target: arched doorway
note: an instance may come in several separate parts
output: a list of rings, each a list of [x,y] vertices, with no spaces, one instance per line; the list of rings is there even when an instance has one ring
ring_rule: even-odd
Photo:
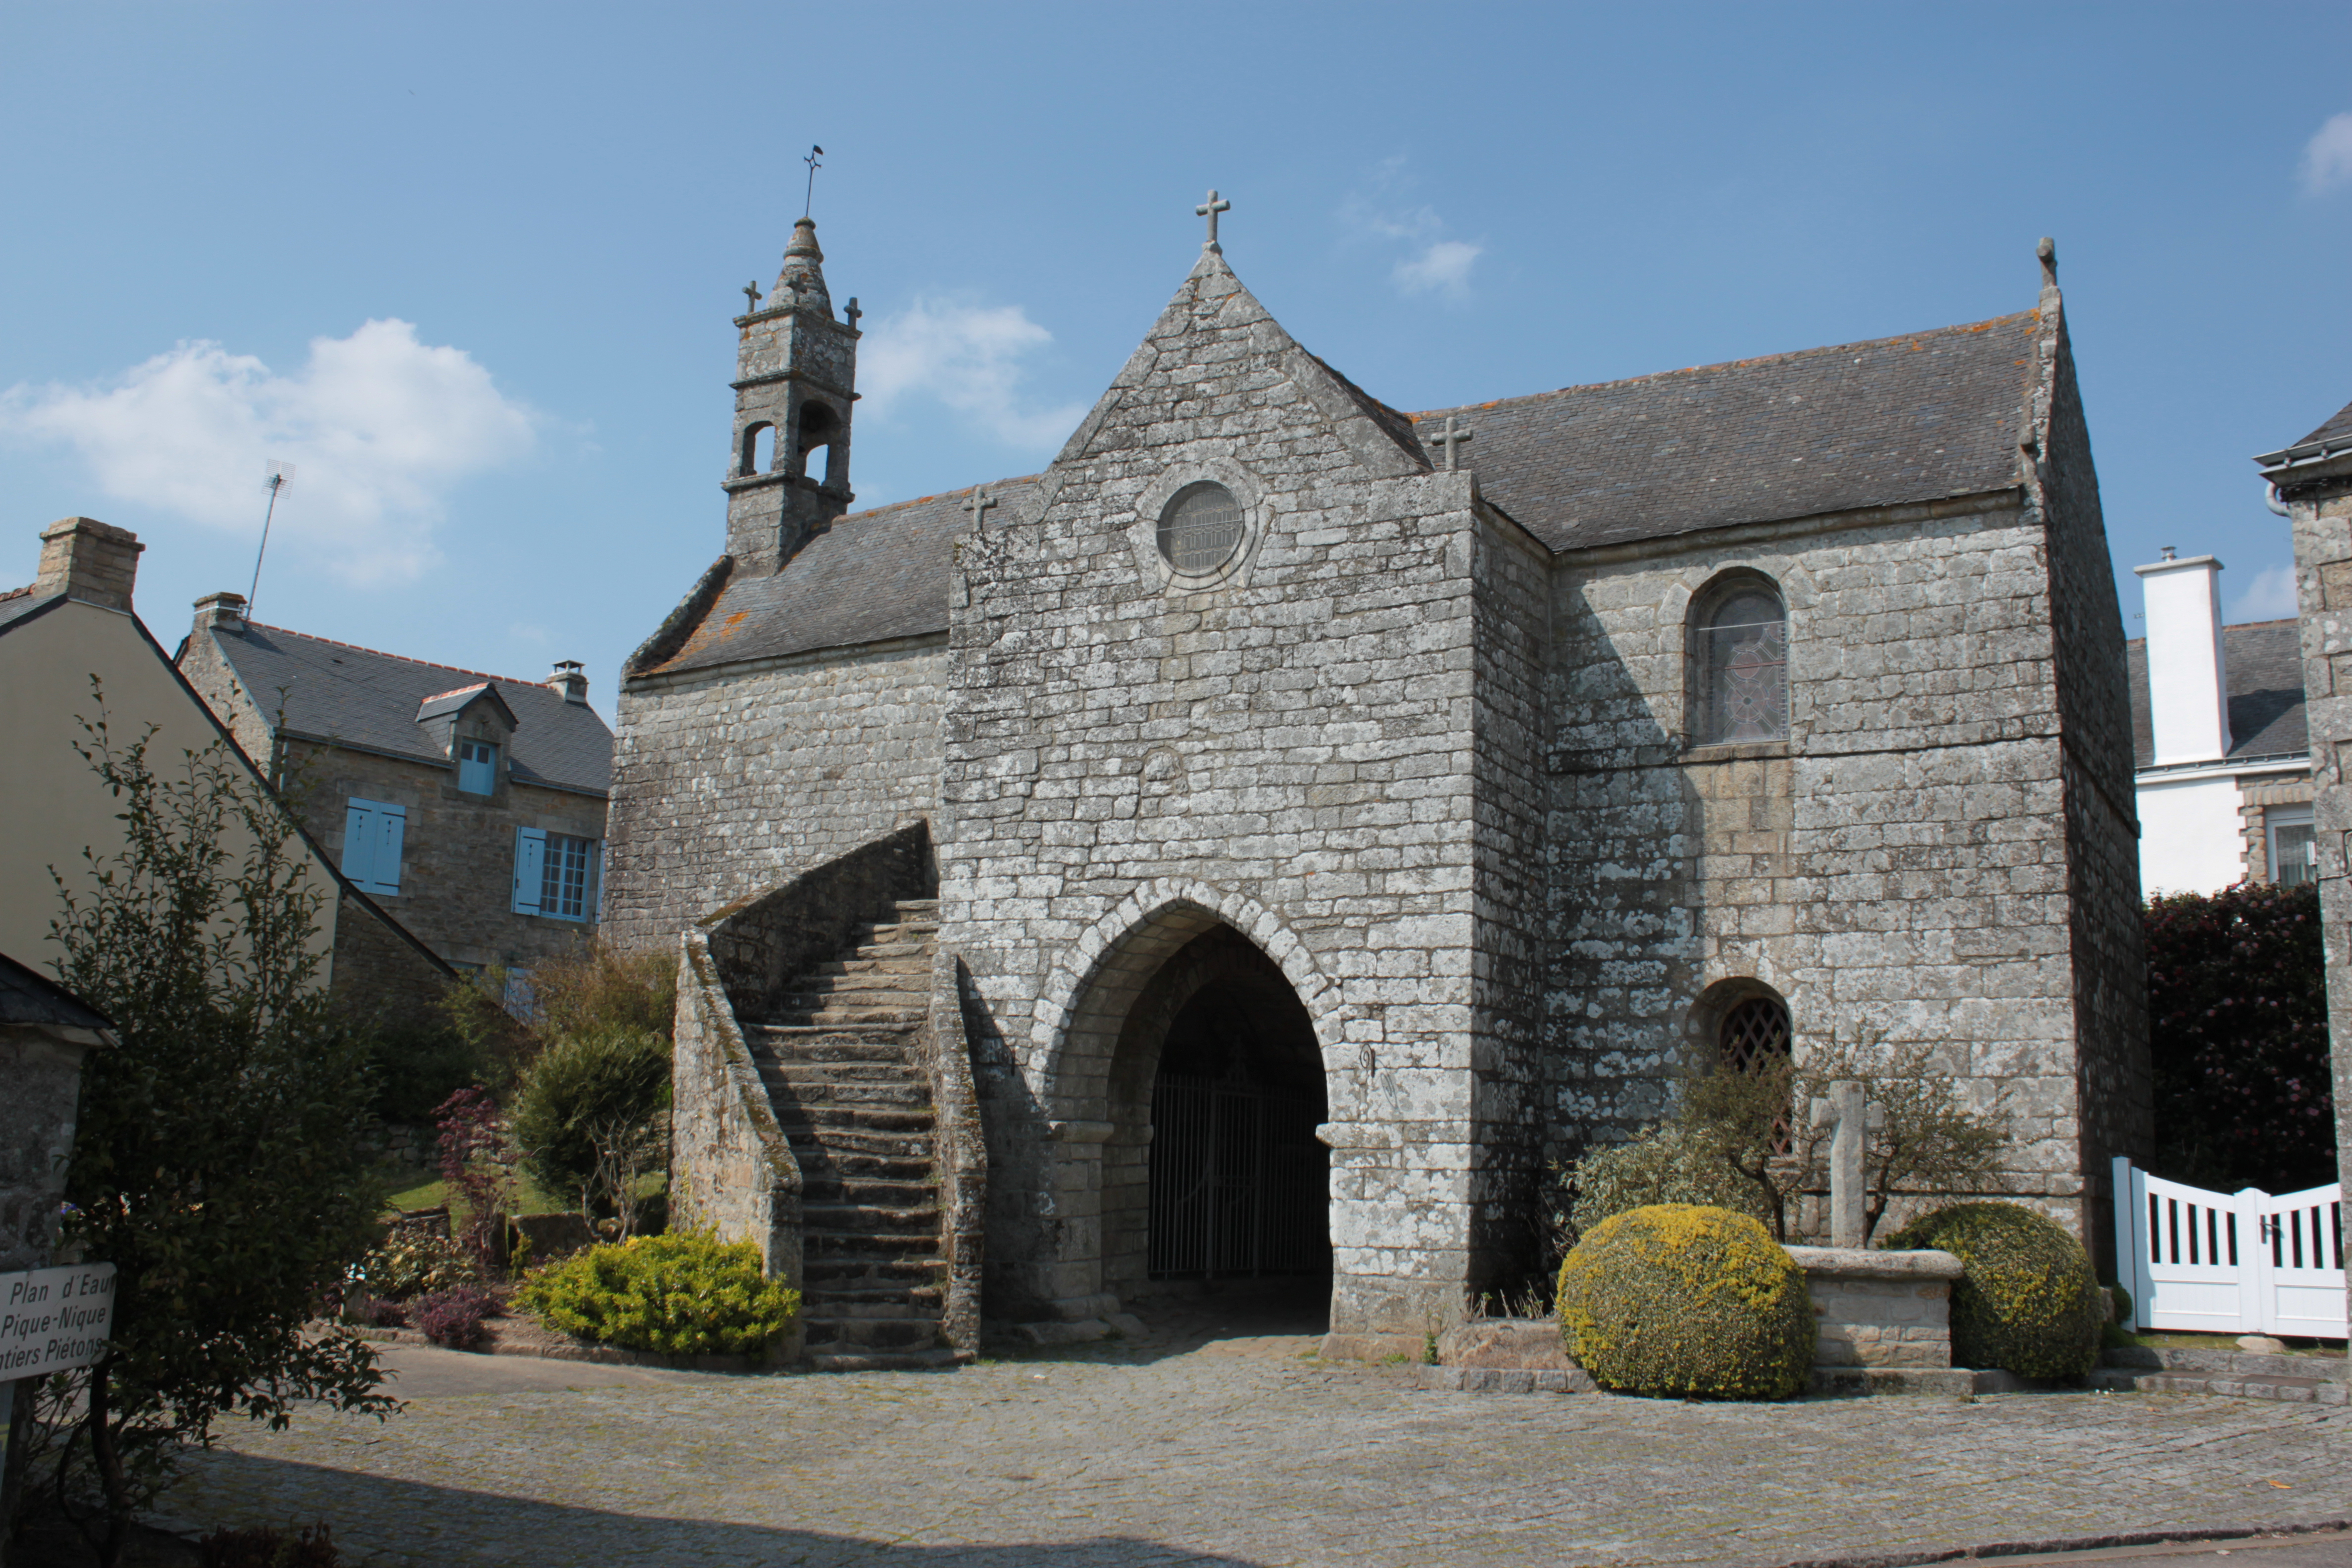
[[[1329,1114],[1321,1054],[1310,1016],[1279,967],[1241,932],[1215,923],[1175,950],[1140,988],[1119,1032],[1110,1071],[1110,1136],[1104,1154],[1104,1288],[1133,1300],[1200,1282],[1252,1280],[1328,1287],[1331,1268],[1328,1212],[1329,1153],[1315,1134]]]

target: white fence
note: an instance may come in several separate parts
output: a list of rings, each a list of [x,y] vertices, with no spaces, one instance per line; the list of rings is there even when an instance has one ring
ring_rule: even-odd
[[[2253,1332],[2327,1338],[2347,1337],[2341,1183],[2278,1196],[2252,1188],[2227,1195],[2155,1177],[2119,1157],[2114,1162],[2118,1277],[2132,1295],[2138,1329],[2240,1334]]]

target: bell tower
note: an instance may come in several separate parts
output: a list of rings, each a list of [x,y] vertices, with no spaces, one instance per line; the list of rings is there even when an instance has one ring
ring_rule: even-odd
[[[845,321],[835,319],[824,277],[814,223],[806,216],[797,221],[773,289],[761,301],[754,285],[745,289],[753,310],[734,319],[740,333],[733,435],[724,487],[729,496],[727,551],[739,575],[773,574],[810,539],[851,508],[849,450],[857,341],[858,304],[851,299]]]

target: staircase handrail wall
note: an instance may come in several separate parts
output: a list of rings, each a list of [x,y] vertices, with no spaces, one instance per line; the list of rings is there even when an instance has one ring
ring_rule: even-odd
[[[980,1343],[982,1284],[986,1222],[987,1152],[973,1073],[964,998],[968,978],[959,956],[942,943],[935,952],[923,1049],[935,1112],[938,1181],[941,1201],[940,1253],[949,1265],[942,1306],[941,1331],[953,1349],[977,1351]]]
[[[722,1240],[758,1243],[765,1274],[797,1290],[803,1286],[803,1179],[797,1160],[775,1117],[760,1074],[740,1029],[705,932],[693,929],[683,933],[673,1058],[673,1222],[682,1228],[714,1228]],[[799,1351],[796,1342],[782,1348],[782,1359],[793,1359]]]
[[[919,819],[845,854],[807,868],[774,887],[713,910],[695,922],[706,938],[735,1016],[760,1019],[773,1012],[787,987],[814,966],[835,957],[857,931],[897,900],[934,897],[938,887],[928,822]]]

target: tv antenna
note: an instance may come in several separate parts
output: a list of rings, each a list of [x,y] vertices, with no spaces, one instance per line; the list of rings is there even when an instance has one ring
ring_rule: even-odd
[[[822,166],[819,160],[824,150],[821,146],[813,144],[811,153],[805,156],[803,161],[809,167],[807,186],[804,195],[804,218],[808,217],[813,205],[813,188],[814,173]]]
[[[249,622],[257,598],[257,586],[276,501],[295,474],[295,465],[274,458],[266,459],[264,485],[269,495],[265,512],[265,521],[251,587],[247,595],[245,615]]]

